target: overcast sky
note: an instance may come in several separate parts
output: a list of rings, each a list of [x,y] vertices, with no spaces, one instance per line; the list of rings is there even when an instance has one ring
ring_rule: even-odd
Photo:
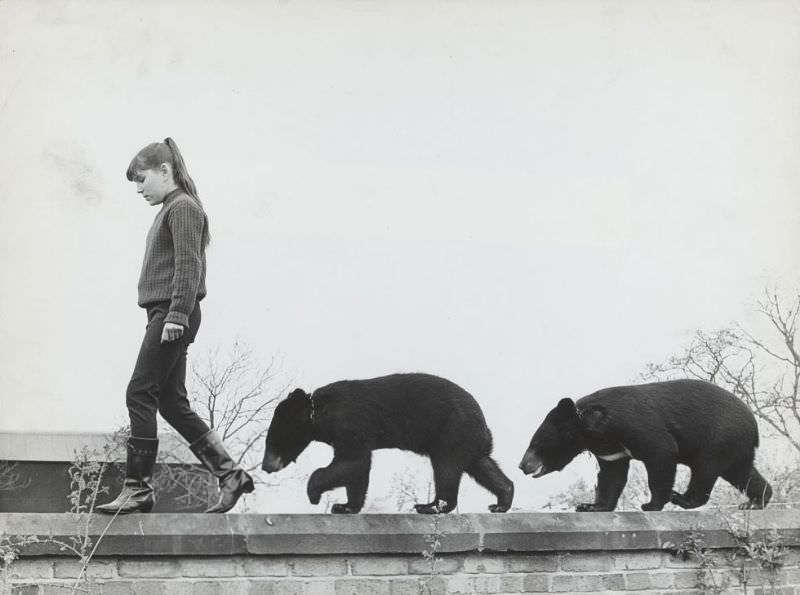
[[[424,371],[448,377],[476,395],[495,434],[497,459],[517,485],[519,506],[532,505],[582,470],[531,481],[515,469],[532,433],[558,399],[633,381],[646,365],[680,351],[693,328],[711,329],[750,318],[749,305],[769,282],[792,286],[800,263],[800,30],[798,2],[681,1],[395,2],[4,2],[0,12],[0,430],[89,432],[113,429],[125,420],[124,395],[146,320],[135,300],[146,231],[155,214],[123,176],[130,158],[144,145],[171,135],[178,142],[206,207],[212,231],[203,326],[189,357],[241,340],[265,363],[277,355],[282,379],[310,390],[342,378],[365,378],[398,371]],[[473,484],[466,486],[465,509],[482,510],[491,498]],[[309,453],[300,470],[326,463],[330,452],[321,446]],[[383,475],[420,461],[376,458]]]

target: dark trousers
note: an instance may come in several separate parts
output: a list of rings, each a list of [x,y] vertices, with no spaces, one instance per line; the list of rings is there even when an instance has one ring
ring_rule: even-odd
[[[162,302],[147,306],[148,324],[132,376],[126,392],[126,403],[129,413],[132,436],[140,438],[157,438],[157,412],[191,444],[207,432],[210,427],[190,408],[185,384],[187,352],[189,346],[195,339],[201,320],[201,310],[198,302],[189,318],[189,327],[178,340],[160,343],[165,318],[169,309],[170,302]]]

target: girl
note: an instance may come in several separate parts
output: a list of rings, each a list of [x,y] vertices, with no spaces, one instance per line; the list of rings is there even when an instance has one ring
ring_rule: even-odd
[[[170,137],[161,142],[145,146],[133,159],[126,172],[127,179],[134,182],[149,205],[161,207],[147,236],[145,255],[138,286],[138,305],[147,310],[148,324],[126,395],[126,403],[130,419],[131,435],[127,442],[126,476],[122,491],[116,499],[95,509],[105,513],[149,512],[156,501],[151,480],[157,452],[157,412],[187,440],[193,453],[219,481],[220,501],[205,512],[225,512],[233,508],[241,495],[255,490],[252,478],[236,465],[224,449],[221,440],[190,407],[185,386],[187,347],[195,340],[201,320],[200,302],[206,294],[206,264],[205,249],[209,242],[208,220],[178,148]]]

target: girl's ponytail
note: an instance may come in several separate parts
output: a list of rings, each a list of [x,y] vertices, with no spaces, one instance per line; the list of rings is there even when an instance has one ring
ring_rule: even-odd
[[[171,153],[172,159],[173,178],[176,184],[187,194],[195,200],[202,209],[202,203],[198,195],[196,187],[194,182],[188,173],[184,160],[175,142],[171,137],[164,138],[164,143],[168,148]],[[210,232],[208,228],[207,218],[203,230],[203,245],[206,246],[210,243]]]
[[[170,150],[172,154],[173,176],[176,183],[181,189],[195,199],[198,203],[202,204],[199,198],[195,184],[189,175],[184,161],[180,152],[175,142],[171,137],[166,137],[164,143]]]

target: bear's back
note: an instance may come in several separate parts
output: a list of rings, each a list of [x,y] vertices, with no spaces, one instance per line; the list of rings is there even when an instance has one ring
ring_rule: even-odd
[[[345,380],[332,383],[314,391],[313,398],[320,417],[326,427],[335,428],[335,433],[355,432],[375,448],[402,448],[419,452],[427,450],[440,434],[450,432],[457,428],[466,435],[471,434],[482,443],[492,442],[481,408],[471,394],[453,382],[434,375],[419,373],[405,373],[360,380]]]
[[[682,451],[688,455],[710,443],[727,446],[752,448],[758,446],[758,431],[755,419],[748,407],[731,393],[709,382],[690,379],[684,379],[644,384],[606,388],[579,399],[576,403],[578,410],[601,408],[607,416],[609,426],[621,432],[635,432],[642,435],[656,435],[664,428],[674,437]]]

